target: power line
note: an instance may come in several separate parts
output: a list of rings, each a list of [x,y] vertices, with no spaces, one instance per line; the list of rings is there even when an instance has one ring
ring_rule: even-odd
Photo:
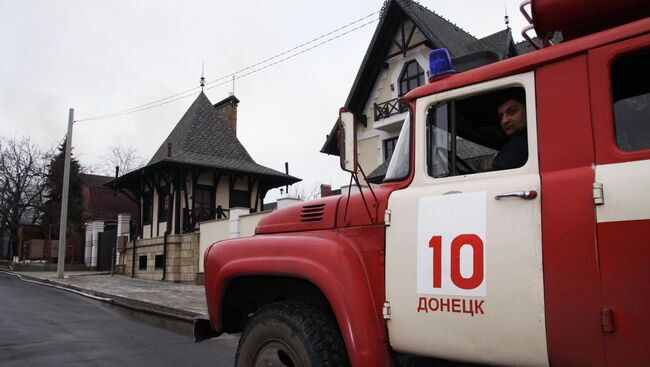
[[[204,89],[212,89],[230,82],[247,76],[283,62],[328,43],[341,37],[364,27],[375,22],[379,19],[375,18],[368,22],[332,37],[325,40],[299,52],[295,53],[269,64],[263,65],[270,61],[274,60],[313,43],[370,18],[379,13],[379,11],[377,11],[310,40],[292,48],[282,52],[249,66],[207,82],[206,85],[213,84],[228,78],[227,80]],[[123,116],[129,114],[139,112],[164,105],[193,95],[202,87],[198,86],[166,97],[137,106],[107,114],[76,120],[75,122],[91,121]],[[237,75],[247,70],[252,70],[244,74]],[[265,66],[257,68],[260,64]]]
[[[366,26],[373,23],[379,19],[373,19],[371,21],[354,28],[348,31],[326,40],[313,46],[274,62],[253,70],[247,73],[235,76],[237,80],[268,68],[312,50],[323,45],[341,37]],[[231,81],[225,81],[223,82],[205,89],[207,90],[218,87]]]
[[[108,114],[96,116],[88,118],[75,120],[75,122],[80,122],[105,119],[113,117],[117,117],[133,113],[142,111],[176,101],[194,95],[194,93],[200,89],[200,87],[195,87],[176,94],[138,106]]]
[[[253,68],[280,57],[307,45],[315,42],[328,36],[351,26],[364,20],[369,18],[378,13],[379,12],[375,12],[363,17],[358,19],[334,30],[303,43],[290,49],[277,54],[264,60],[254,64],[218,78],[211,81],[207,82],[207,84],[211,84],[224,79],[232,77],[232,76]],[[352,30],[353,31],[361,27],[358,27]],[[344,34],[349,33],[349,31],[345,33]]]

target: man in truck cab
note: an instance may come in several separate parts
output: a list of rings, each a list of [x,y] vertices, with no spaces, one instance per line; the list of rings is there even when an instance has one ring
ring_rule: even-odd
[[[519,88],[514,88],[506,91],[500,99],[497,110],[501,126],[509,140],[504,144],[494,160],[492,166],[492,170],[499,170],[515,168],[523,166],[528,158],[526,107],[525,106],[525,97],[523,89]]]

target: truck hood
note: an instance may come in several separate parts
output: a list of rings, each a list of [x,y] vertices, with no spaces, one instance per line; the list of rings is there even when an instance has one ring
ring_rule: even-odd
[[[267,215],[261,219],[256,228],[255,234],[285,233],[290,232],[331,229],[338,227],[373,225],[384,225],[384,213],[386,209],[389,195],[395,189],[395,185],[382,185],[374,190],[377,200],[373,196],[369,190],[364,190],[363,196],[358,192],[352,193],[348,199],[348,194],[328,197],[303,203],[280,209]]]
[[[333,196],[298,204],[274,211],[261,219],[256,228],[255,234],[282,233],[300,231],[328,229],[334,228],[336,224],[336,216],[338,204],[341,198],[340,194],[339,196]]]

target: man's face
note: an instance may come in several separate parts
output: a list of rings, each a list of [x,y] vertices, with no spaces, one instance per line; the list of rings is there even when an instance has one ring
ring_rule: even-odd
[[[513,136],[525,131],[527,125],[526,114],[526,109],[524,105],[514,99],[509,99],[498,107],[498,114],[502,128],[506,135]]]

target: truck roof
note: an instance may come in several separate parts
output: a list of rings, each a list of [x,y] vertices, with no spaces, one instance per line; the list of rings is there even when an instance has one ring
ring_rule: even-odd
[[[582,37],[498,62],[436,80],[413,90],[401,98],[408,100],[413,100],[425,96],[461,87],[491,80],[532,70],[544,64],[573,56],[604,45],[620,40],[650,33],[650,17],[643,19]]]

